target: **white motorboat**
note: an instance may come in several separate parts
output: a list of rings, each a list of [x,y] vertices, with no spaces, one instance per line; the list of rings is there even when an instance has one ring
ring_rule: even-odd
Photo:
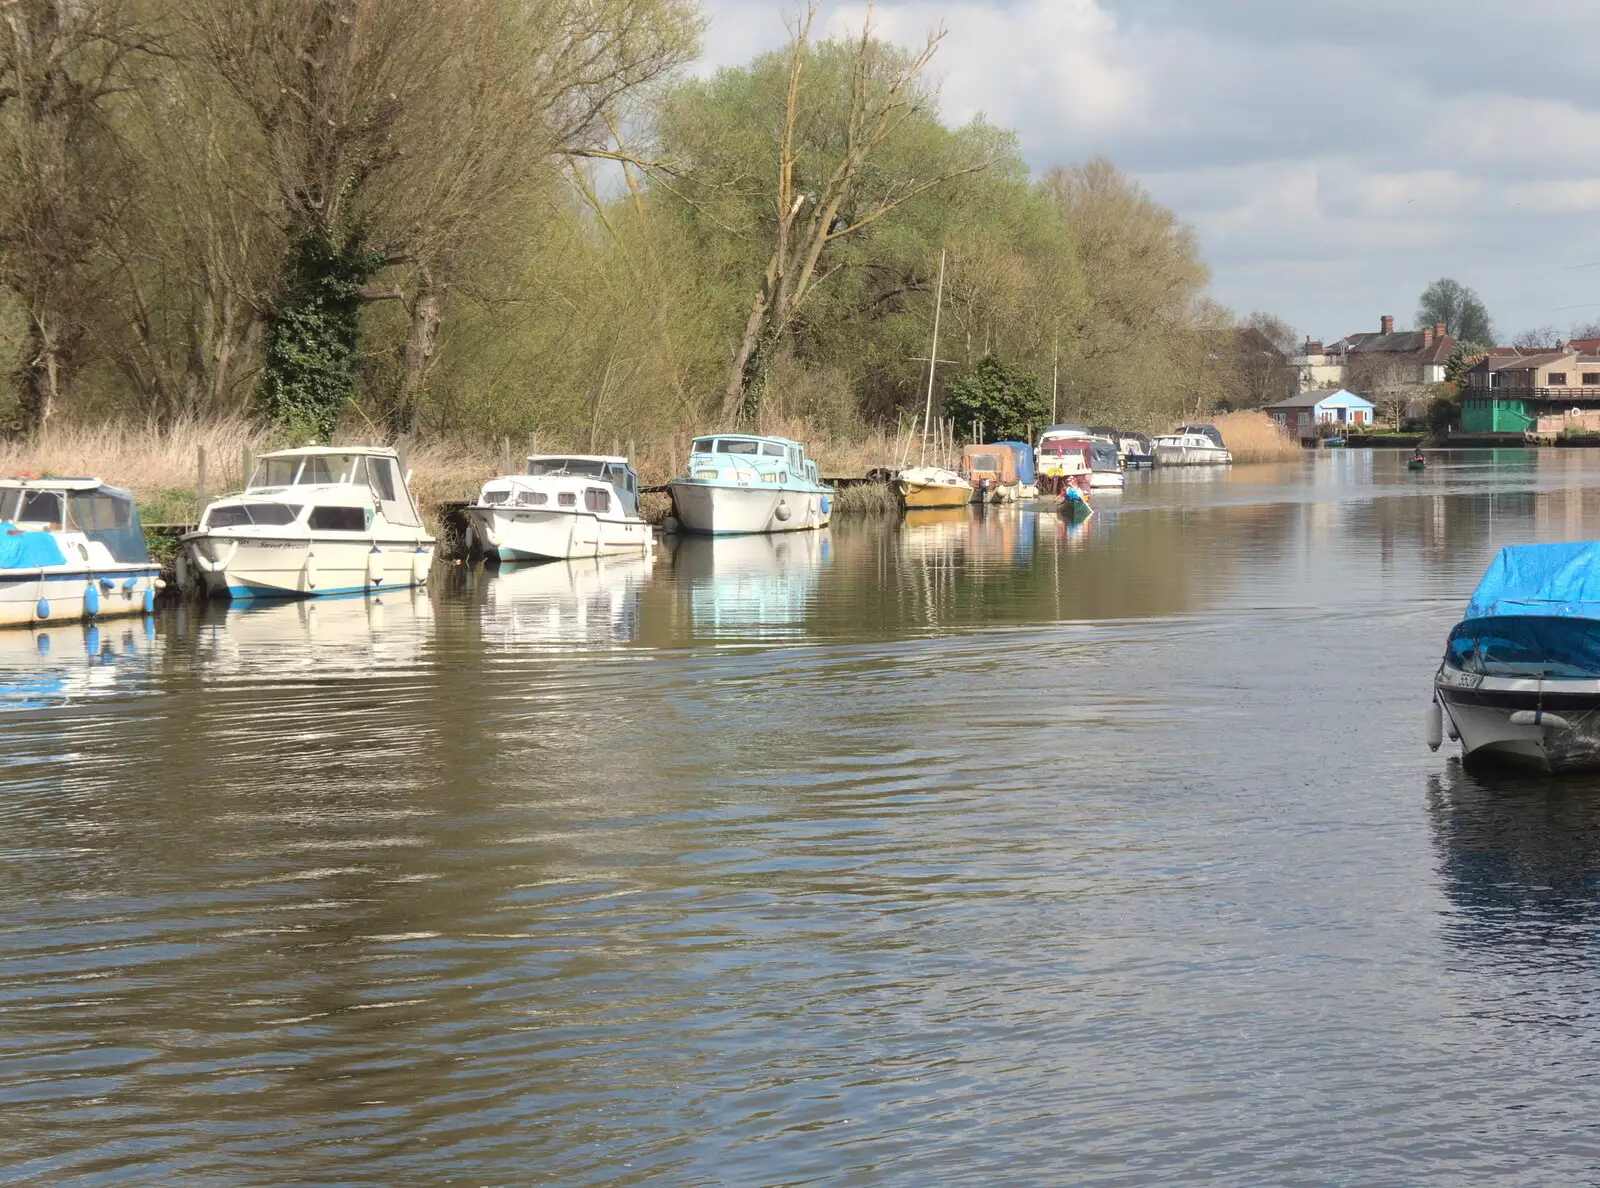
[[[803,445],[783,438],[727,433],[693,439],[686,474],[667,483],[678,521],[686,532],[709,535],[771,533],[818,529],[829,524],[834,490],[820,482],[816,463],[806,458]]]
[[[1474,592],[1462,621],[1452,631],[1434,682],[1434,700],[1428,714],[1428,743],[1437,751],[1448,723],[1449,737],[1460,740],[1465,757],[1494,757],[1556,773],[1600,770],[1600,541],[1503,547]]]
[[[1042,494],[1061,495],[1069,485],[1085,491],[1090,489],[1093,471],[1090,460],[1091,441],[1086,431],[1078,426],[1059,425],[1048,427],[1041,436],[1037,451],[1037,488]]]
[[[566,455],[530,455],[525,474],[503,476],[490,480],[467,510],[472,529],[485,551],[504,561],[540,561],[647,552],[653,541],[652,527],[639,515],[637,477],[625,458],[612,456]]]
[[[1232,463],[1231,453],[1225,448],[1220,432],[1210,425],[1184,425],[1172,434],[1160,435],[1153,439],[1153,453],[1156,464],[1165,466],[1182,465],[1222,465]]]
[[[423,526],[394,449],[386,447],[342,446],[291,449],[264,455],[242,493],[217,500],[208,507],[199,529],[182,537],[180,581],[188,581],[187,567],[197,570],[210,594],[238,599],[324,596],[420,586],[427,581],[436,543]]]
[[[0,479],[0,626],[18,626],[76,619],[152,613],[156,591],[162,588],[159,565],[150,559],[133,497],[94,478]]]
[[[1126,467],[1149,467],[1155,462],[1150,440],[1143,433],[1122,430],[1117,439],[1119,454]]]
[[[1092,490],[1101,491],[1107,490],[1120,491],[1124,489],[1126,481],[1116,445],[1111,439],[1090,438],[1089,448],[1090,472],[1090,486]]]

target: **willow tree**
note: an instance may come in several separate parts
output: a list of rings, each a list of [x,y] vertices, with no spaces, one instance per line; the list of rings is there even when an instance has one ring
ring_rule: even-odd
[[[507,0],[264,0],[246,5],[230,0],[184,0],[202,54],[245,112],[255,134],[240,170],[265,176],[284,228],[280,275],[271,298],[261,391],[262,410],[276,421],[326,436],[355,393],[362,306],[376,300],[405,302],[410,325],[395,420],[407,421],[434,354],[444,300],[467,245],[501,225],[508,203],[574,139],[593,134],[601,111],[692,52],[697,23],[687,0],[558,0],[532,5]]]
[[[27,314],[26,345],[19,378],[25,419],[34,427],[44,426],[71,400],[83,343],[99,313],[101,289],[91,275],[94,250],[123,207],[127,191],[125,163],[110,109],[113,98],[135,83],[131,74],[150,37],[121,0],[7,0],[0,4],[0,284],[17,294]]]

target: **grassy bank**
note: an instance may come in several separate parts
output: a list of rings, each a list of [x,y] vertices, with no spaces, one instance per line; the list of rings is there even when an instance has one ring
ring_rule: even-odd
[[[1265,413],[1253,411],[1220,414],[1211,421],[1219,429],[1235,463],[1291,461],[1303,459],[1305,455],[1304,447]]]

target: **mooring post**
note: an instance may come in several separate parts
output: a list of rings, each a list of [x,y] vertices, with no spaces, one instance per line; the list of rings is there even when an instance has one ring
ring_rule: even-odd
[[[502,436],[502,467],[501,474],[506,475],[511,474],[510,465],[510,443],[509,436]]]
[[[205,445],[199,445],[198,450],[197,479],[197,511],[194,523],[198,524],[206,506],[207,482],[207,453]]]
[[[241,462],[242,466],[240,487],[241,491],[248,487],[253,467],[253,457],[251,448],[247,445],[242,450]]]

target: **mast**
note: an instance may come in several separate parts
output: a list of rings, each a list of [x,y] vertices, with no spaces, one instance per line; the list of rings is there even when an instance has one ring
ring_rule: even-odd
[[[940,265],[936,293],[936,303],[932,344],[929,361],[929,372],[925,410],[923,421],[922,447],[919,456],[919,467],[925,465],[928,438],[931,427],[931,412],[937,356],[937,349],[940,320],[942,308],[942,289],[945,266],[945,250],[941,249]]]
[[[1051,424],[1058,423],[1057,406],[1057,398],[1059,367],[1059,333],[1057,333],[1054,340],[1054,351],[1052,375],[1052,411]]]

